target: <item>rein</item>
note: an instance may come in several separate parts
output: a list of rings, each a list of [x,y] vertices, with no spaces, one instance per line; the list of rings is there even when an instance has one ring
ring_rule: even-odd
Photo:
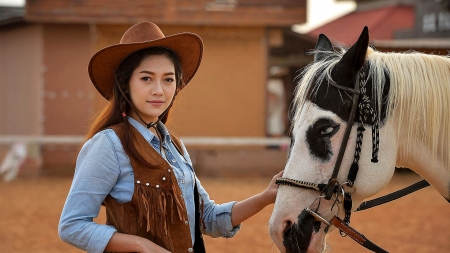
[[[370,105],[370,99],[365,92],[365,85],[367,81],[365,78],[364,67],[357,76],[354,88],[345,87],[336,83],[327,74],[328,83],[334,87],[352,94],[352,106],[351,111],[335,165],[331,176],[327,183],[314,183],[282,177],[276,180],[276,184],[280,185],[284,185],[312,190],[320,192],[319,200],[323,198],[330,201],[335,194],[333,207],[336,203],[343,204],[345,211],[345,217],[343,221],[338,217],[339,212],[329,221],[324,218],[308,207],[306,211],[319,220],[329,226],[334,226],[339,229],[342,236],[347,236],[347,235],[364,247],[374,252],[381,253],[388,252],[369,240],[362,234],[350,227],[350,217],[352,209],[352,195],[355,189],[351,192],[346,192],[344,186],[353,188],[354,184],[359,168],[358,163],[360,156],[364,126],[366,120],[368,115],[372,116],[372,127],[373,149],[371,162],[375,163],[379,161],[377,157],[378,151],[379,141],[378,122],[376,118],[376,114]],[[339,183],[337,179],[352,127],[356,117],[357,113],[359,113],[356,145],[354,159],[350,169],[347,181],[342,184]],[[364,210],[386,203],[404,196],[430,185],[427,181],[423,180],[410,186],[379,198],[364,202],[355,211]]]

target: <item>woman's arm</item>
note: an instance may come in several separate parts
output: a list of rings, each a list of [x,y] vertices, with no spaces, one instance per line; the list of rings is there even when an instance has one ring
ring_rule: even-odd
[[[232,209],[231,216],[232,225],[235,226],[241,223],[246,220],[260,211],[269,204],[274,204],[275,200],[278,189],[278,185],[274,184],[276,179],[282,176],[283,170],[276,175],[272,179],[268,187],[264,191],[249,198],[245,200],[238,202],[234,204]]]
[[[120,187],[121,191],[116,193],[116,199],[121,202],[131,201],[133,181],[130,177],[130,173],[125,173],[124,168],[130,166],[126,156],[124,152],[121,148],[120,141],[113,131],[109,129],[98,133],[84,144],[78,155],[75,173],[64,207],[62,211],[58,228],[58,232],[61,239],[65,242],[78,248],[91,253],[99,253],[104,252],[105,247],[117,231],[114,227],[103,224],[98,224],[92,220],[99,215],[100,207],[106,196],[112,192],[115,186],[119,181],[124,182],[129,179],[130,192],[124,192],[124,186]],[[129,169],[132,172],[131,166]]]
[[[105,248],[105,251],[110,252],[127,252],[150,253],[170,253],[170,252],[154,243],[147,239],[138,236],[126,234],[118,233],[114,233],[110,240]]]

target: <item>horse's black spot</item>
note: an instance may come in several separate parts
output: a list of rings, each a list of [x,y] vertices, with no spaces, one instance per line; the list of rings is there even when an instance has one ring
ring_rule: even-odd
[[[292,135],[291,137],[290,146],[288,154],[288,156],[287,160],[289,160],[290,157],[292,152],[292,149],[295,143],[295,139]]]
[[[331,147],[331,137],[339,130],[340,126],[330,118],[320,118],[310,126],[306,132],[306,142],[309,148],[310,153],[313,157],[318,158],[322,162],[327,162],[332,157],[333,153]]]
[[[314,217],[310,214],[304,210],[298,215],[298,223],[294,223],[283,235],[284,240],[283,243],[286,249],[286,253],[306,253],[310,243],[311,238],[314,225]]]
[[[312,90],[314,86],[313,84],[308,92],[308,100],[325,110],[333,112],[338,116],[345,121],[348,122],[352,106],[352,94],[346,92],[329,85],[326,79],[317,87],[317,91],[314,96]],[[367,78],[366,89],[366,94],[370,99],[372,108],[379,114],[381,122],[380,123],[381,127],[386,118],[388,95],[389,95],[390,81],[389,75],[385,72],[385,78],[386,82],[383,89],[382,98],[381,111],[378,111],[377,99],[372,90],[374,85],[372,78]],[[333,70],[334,80],[340,85],[352,88],[355,86],[356,75],[350,80],[345,80],[345,78],[341,76],[341,73],[346,71]],[[365,124],[370,124],[370,116]],[[366,67],[364,71],[368,72],[368,67]]]
[[[317,233],[319,232],[321,226],[321,222],[320,221],[316,221],[315,223],[314,221],[314,225],[313,229],[314,227],[314,232]]]

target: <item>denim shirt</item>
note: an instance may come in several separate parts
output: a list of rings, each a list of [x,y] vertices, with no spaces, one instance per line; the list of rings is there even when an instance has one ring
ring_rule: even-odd
[[[98,216],[102,202],[108,194],[121,203],[130,202],[134,191],[134,176],[129,159],[125,152],[117,135],[112,129],[107,129],[98,133],[85,143],[79,153],[77,159],[75,172],[71,187],[60,218],[58,229],[59,235],[62,240],[80,249],[90,252],[103,252],[111,237],[117,230],[111,226],[96,223],[92,220]],[[160,151],[160,140],[143,125],[132,118],[128,118],[129,122],[136,128],[151,145],[172,167],[178,182],[187,211],[192,239],[194,244],[195,226],[194,180],[196,180],[199,193],[204,202],[203,217],[206,229],[202,229],[202,233],[215,237],[232,237],[239,231],[240,225],[233,227],[231,221],[231,211],[234,201],[220,205],[211,200],[195,175],[189,155],[183,143],[184,157],[177,151],[170,138],[168,131],[161,122],[157,126],[162,134],[163,141]]]

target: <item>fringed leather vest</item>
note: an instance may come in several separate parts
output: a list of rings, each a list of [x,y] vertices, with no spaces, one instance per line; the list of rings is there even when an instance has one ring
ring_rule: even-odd
[[[204,253],[205,249],[199,226],[200,217],[199,213],[199,198],[196,184],[194,191],[196,221],[195,246],[192,243],[186,208],[174,173],[170,165],[161,156],[145,139],[135,128],[131,126],[134,141],[140,156],[154,166],[150,168],[129,155],[131,165],[134,173],[134,193],[130,202],[122,203],[117,202],[114,198],[109,195],[105,198],[104,203],[106,210],[107,224],[113,226],[121,233],[136,235],[146,238],[173,253],[187,253],[191,252],[200,253]],[[171,133],[171,139],[178,150],[183,156],[181,141]],[[123,144],[122,134],[124,123],[112,127]]]

